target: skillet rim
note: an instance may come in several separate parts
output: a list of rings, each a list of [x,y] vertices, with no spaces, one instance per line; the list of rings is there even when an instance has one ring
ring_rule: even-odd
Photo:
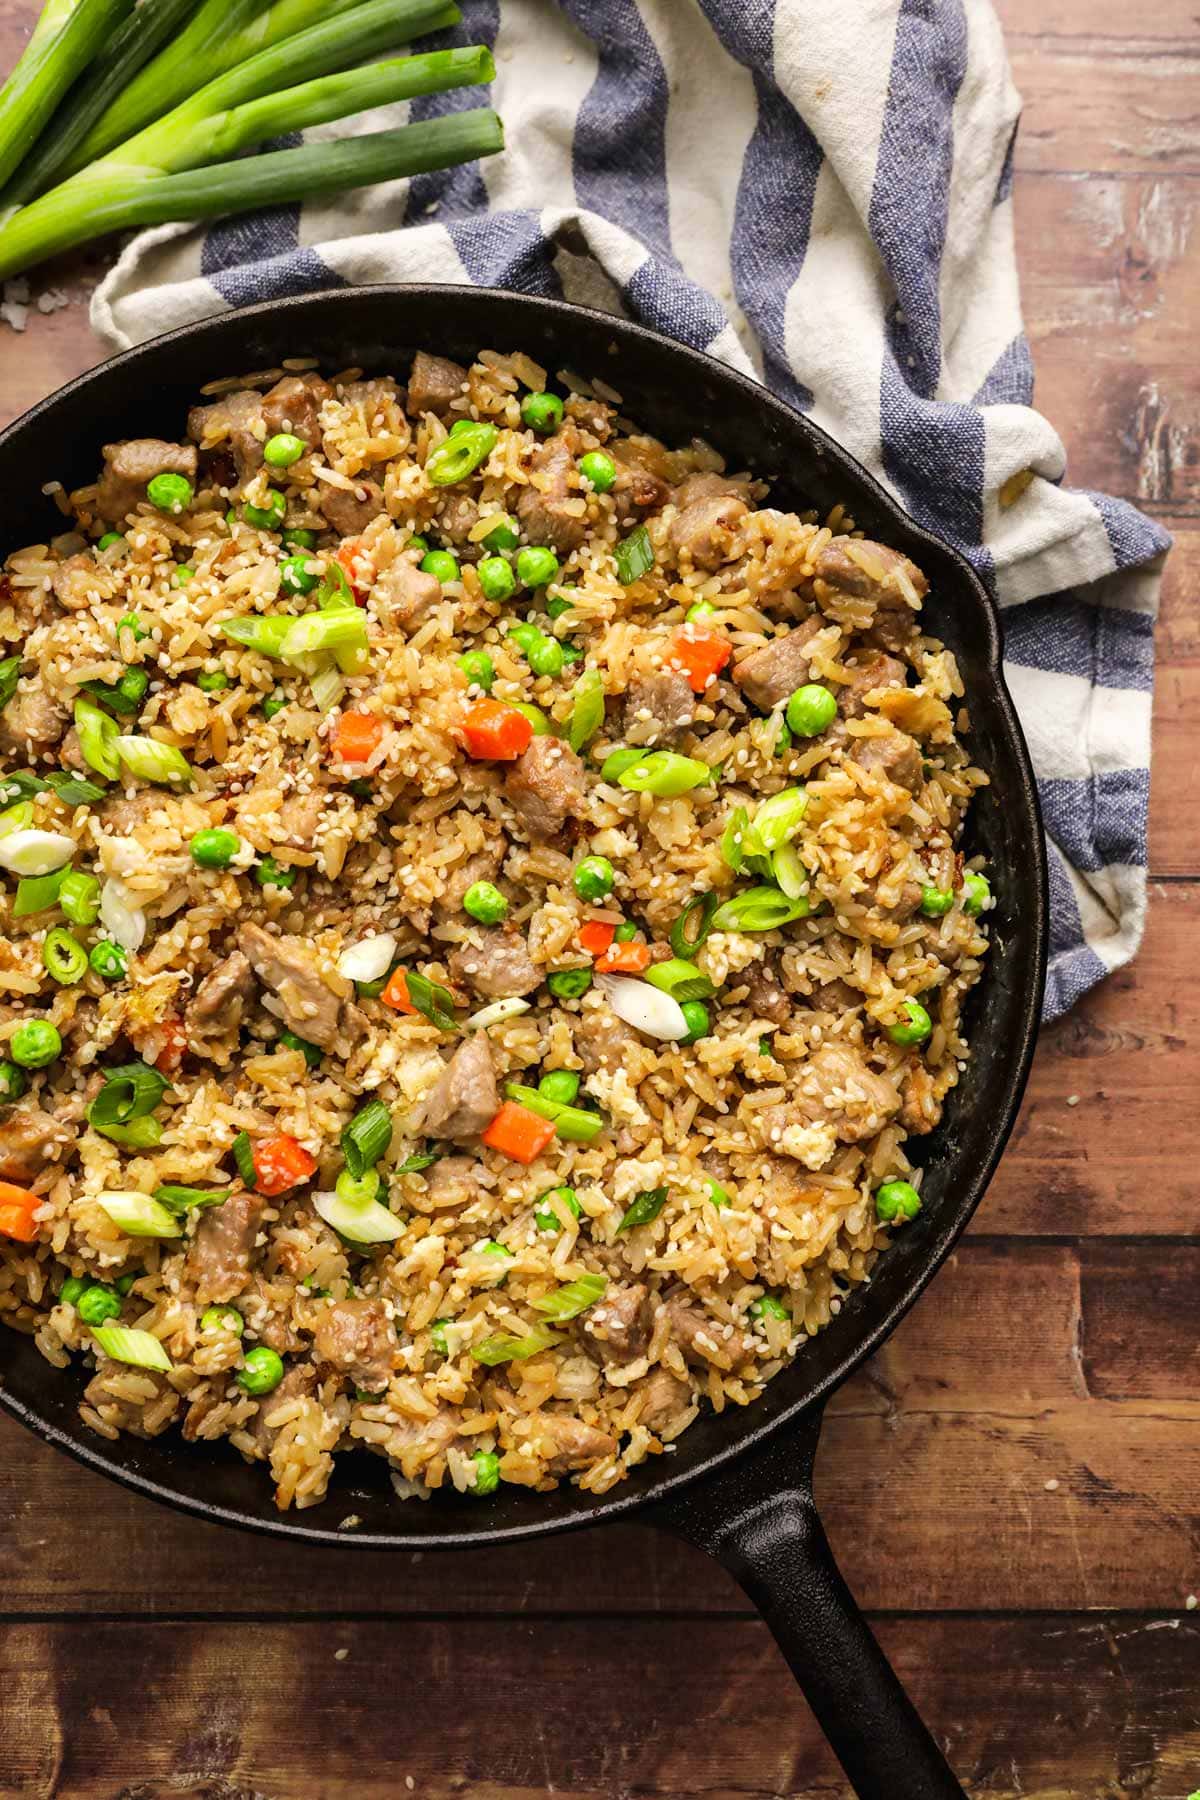
[[[243,307],[181,325],[102,361],[40,400],[0,432],[0,454],[45,415],[66,406],[94,382],[171,345],[245,331],[245,321],[313,313],[320,318],[367,299],[394,299],[433,308],[452,295],[456,304],[523,308],[531,317],[583,317],[619,338],[668,356],[738,393],[751,406],[783,417],[788,430],[806,438],[812,458],[829,461],[883,512],[903,536],[923,543],[953,564],[960,579],[973,591],[986,632],[986,660],[973,679],[990,681],[1012,764],[1004,773],[1025,816],[1036,867],[1024,873],[1037,901],[1029,931],[1034,955],[1020,977],[1019,1044],[987,1135],[986,1149],[925,1247],[921,1262],[894,1299],[833,1365],[776,1415],[757,1419],[755,1405],[746,1409],[745,1425],[730,1442],[677,1474],[666,1473],[643,1488],[617,1487],[564,1514],[505,1525],[460,1525],[461,1514],[447,1515],[447,1528],[424,1533],[348,1531],[302,1523],[305,1515],[266,1517],[184,1493],[113,1459],[95,1443],[72,1435],[8,1391],[0,1375],[0,1407],[47,1443],[130,1490],[188,1515],[289,1541],[363,1550],[431,1550],[476,1548],[577,1530],[628,1516],[663,1501],[745,1457],[816,1409],[879,1348],[919,1298],[955,1245],[985,1194],[1016,1120],[1035,1050],[1046,971],[1049,924],[1047,855],[1035,777],[1024,736],[1002,671],[1002,633],[997,605],[963,554],[913,517],[871,472],[815,422],[747,375],[687,345],[631,320],[570,302],[508,290],[449,283],[384,283],[325,289]]]

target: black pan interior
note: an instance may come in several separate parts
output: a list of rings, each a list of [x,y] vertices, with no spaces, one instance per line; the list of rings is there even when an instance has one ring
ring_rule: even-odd
[[[746,466],[771,481],[776,504],[824,510],[846,502],[862,530],[906,550],[931,578],[926,618],[957,654],[967,682],[975,759],[993,778],[973,809],[969,850],[986,854],[994,870],[993,952],[972,1010],[973,1059],[939,1129],[919,1145],[926,1168],[926,1209],[824,1332],[811,1341],[753,1408],[698,1421],[669,1457],[651,1460],[610,1495],[598,1499],[566,1486],[544,1496],[504,1487],[484,1504],[441,1495],[428,1504],[396,1502],[382,1462],[363,1455],[339,1463],[329,1498],[317,1509],[279,1517],[267,1475],[225,1446],[189,1445],[177,1434],[110,1444],[84,1429],[76,1412],[83,1371],[58,1372],[16,1333],[0,1333],[0,1404],[48,1440],[126,1484],[197,1513],[306,1540],[414,1548],[487,1541],[587,1523],[628,1510],[726,1460],[834,1387],[886,1335],[946,1254],[981,1197],[1012,1124],[1031,1058],[1044,973],[1046,916],[1044,851],[1035,791],[1027,754],[999,670],[999,632],[993,607],[972,572],[955,553],[917,527],[850,457],[798,414],[720,364],[618,319],[553,302],[465,288],[413,286],[340,291],[249,309],[176,332],[115,359],[41,403],[0,437],[0,553],[61,530],[61,517],[39,489],[52,478],[72,487],[94,479],[102,442],[134,435],[177,436],[200,385],[219,376],[270,368],[287,356],[316,355],[326,373],[348,367],[403,373],[415,348],[469,360],[478,348],[528,351],[553,371],[566,367],[601,377],[623,395],[630,416],[672,444],[703,435],[736,467]],[[348,1513],[362,1520],[353,1534],[335,1529]]]

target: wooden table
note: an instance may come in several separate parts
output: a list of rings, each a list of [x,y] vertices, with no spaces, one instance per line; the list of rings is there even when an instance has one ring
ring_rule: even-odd
[[[1200,70],[1193,0],[1001,0],[1025,112],[1017,165],[1016,206],[1026,314],[1039,368],[1039,403],[1068,441],[1072,480],[1134,498],[1176,533],[1159,634],[1149,932],[1138,962],[1045,1035],[1013,1145],[974,1227],[917,1311],[832,1408],[819,1461],[819,1494],[837,1554],[905,1680],[974,1795],[1176,1800],[1200,1786],[1200,1631],[1196,1496],[1200,1482],[1200,1244],[1195,1121],[1200,1100],[1200,787],[1195,774],[1200,715],[1200,131]],[[187,1521],[108,1485],[0,1421],[0,1798],[85,1800],[354,1800],[408,1794],[503,1800],[557,1791],[586,1800],[657,1794],[722,1800],[840,1795],[847,1790],[767,1633],[728,1579],[697,1554],[634,1526],[511,1551],[444,1558],[309,1555]],[[71,306],[0,338],[5,418],[99,358],[85,318],[86,280],[70,276]],[[0,48],[7,63],[30,10],[25,0],[0,0]]]

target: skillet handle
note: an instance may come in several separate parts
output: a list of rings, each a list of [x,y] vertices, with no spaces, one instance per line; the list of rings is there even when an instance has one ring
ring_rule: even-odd
[[[819,1408],[806,1412],[797,1429],[776,1435],[765,1448],[736,1462],[650,1511],[650,1519],[714,1556],[732,1573],[762,1613],[860,1800],[964,1800],[964,1793],[880,1649],[836,1565],[813,1499],[813,1462],[822,1419]]]

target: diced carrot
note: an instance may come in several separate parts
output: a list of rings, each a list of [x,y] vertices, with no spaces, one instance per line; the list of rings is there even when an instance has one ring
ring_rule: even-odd
[[[355,538],[344,541],[335,552],[335,557],[349,581],[354,600],[359,605],[365,604],[366,595],[375,578],[375,568],[372,560],[364,551],[360,539]]]
[[[514,1160],[527,1165],[533,1162],[547,1146],[555,1135],[555,1127],[552,1121],[543,1118],[515,1102],[506,1101],[482,1135],[482,1142]]]
[[[397,968],[392,973],[380,996],[383,1003],[392,1009],[405,1014],[416,1014],[417,1010],[409,996],[405,969]]]
[[[695,693],[703,693],[729,661],[732,653],[732,647],[726,637],[719,633],[695,627],[688,627],[676,634],[672,641],[672,659],[683,667],[691,687]]]
[[[617,973],[640,974],[649,966],[651,958],[650,946],[644,942],[630,941],[612,945],[595,963],[597,973]]]
[[[612,943],[616,927],[610,922],[598,920],[588,920],[581,925],[577,934],[580,947],[589,954],[598,955],[607,950]]]
[[[523,714],[500,702],[486,698],[474,703],[466,713],[462,727],[464,745],[469,755],[480,760],[513,761],[528,747],[533,735],[533,725]]]
[[[377,749],[382,741],[386,728],[384,720],[374,714],[352,711],[341,712],[330,738],[330,748],[335,757],[348,764],[365,764]]]
[[[161,1028],[164,1042],[154,1061],[155,1068],[161,1072],[168,1075],[178,1071],[188,1046],[187,1034],[181,1019],[173,1016],[164,1020]]]
[[[279,1134],[255,1144],[253,1155],[256,1175],[255,1185],[258,1192],[267,1196],[275,1196],[310,1179],[317,1169],[316,1159],[294,1138],[286,1134]]]
[[[34,1242],[37,1235],[37,1228],[32,1215],[42,1203],[43,1197],[11,1183],[0,1181],[0,1234],[24,1243]]]

